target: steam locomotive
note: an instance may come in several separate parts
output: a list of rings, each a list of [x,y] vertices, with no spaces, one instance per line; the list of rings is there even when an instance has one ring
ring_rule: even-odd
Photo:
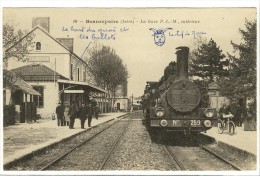
[[[188,63],[189,47],[178,47],[176,52],[177,58],[177,62],[170,62],[168,66],[164,69],[164,74],[161,79],[157,82],[148,81],[144,91],[142,104],[143,108],[143,121],[149,129],[160,129],[181,132],[185,134],[191,134],[209,130],[217,119],[217,113],[215,108],[209,108],[209,97],[206,88],[199,88],[192,80],[188,78]]]

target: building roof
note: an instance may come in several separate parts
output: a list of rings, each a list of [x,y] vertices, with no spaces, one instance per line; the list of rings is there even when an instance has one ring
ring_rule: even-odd
[[[77,58],[86,64],[86,62],[76,54],[73,52],[63,44],[59,41],[53,37],[47,32],[39,26],[37,26],[33,29],[27,34],[17,42],[9,48],[6,50],[6,52],[11,49],[23,40],[28,36],[33,33],[36,29],[38,29],[44,33],[49,37],[52,39],[64,48],[71,54],[75,57]]]
[[[32,64],[30,65],[23,66],[15,69],[10,70],[12,71],[23,78],[26,81],[53,81],[59,79],[68,79],[66,78],[60,74],[56,72],[44,65],[40,64]]]
[[[9,87],[11,84],[12,88],[13,89],[18,90],[22,90],[24,93],[34,95],[39,95],[37,96],[42,95],[36,91],[28,84],[22,79],[13,72],[11,71],[4,70],[3,72],[4,78],[4,80],[8,83]]]
[[[55,80],[60,79],[68,80],[68,78],[67,78],[43,65],[35,65],[31,64],[33,65],[29,65],[11,70],[13,71],[17,74],[21,75],[24,80],[27,81],[54,81],[55,76]],[[37,29],[41,31],[56,42],[61,46],[67,50],[70,54],[78,59],[84,63],[87,64],[85,60],[84,60],[73,52],[71,48],[64,45],[63,38],[57,38],[57,39],[53,37],[47,32],[39,26],[37,26],[33,29],[26,35],[16,43],[12,46],[5,51],[7,51],[11,49],[16,45],[22,40],[23,40],[29,35],[33,33]],[[94,79],[92,74],[87,70],[86,71],[86,81],[90,83],[90,85],[92,85],[96,87],[98,87]],[[101,92],[107,92],[102,89],[100,87]],[[74,40],[70,40],[71,43]]]

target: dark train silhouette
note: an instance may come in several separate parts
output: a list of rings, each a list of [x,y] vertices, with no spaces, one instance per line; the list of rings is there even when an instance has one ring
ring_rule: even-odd
[[[143,121],[149,129],[160,129],[172,131],[177,131],[182,132],[185,134],[198,133],[202,131],[206,131],[212,127],[213,123],[217,118],[217,113],[215,108],[209,108],[209,102],[208,93],[206,89],[200,89],[192,80],[188,78],[188,63],[189,47],[178,47],[176,52],[177,56],[177,62],[170,62],[168,66],[164,69],[164,74],[159,82],[154,82],[148,81],[144,91],[143,99],[142,104],[144,114],[143,117]]]

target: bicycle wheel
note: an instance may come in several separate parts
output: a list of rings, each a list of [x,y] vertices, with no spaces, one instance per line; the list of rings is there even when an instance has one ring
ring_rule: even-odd
[[[233,121],[229,121],[229,134],[231,135],[235,134],[235,125]]]
[[[223,133],[224,129],[224,125],[223,121],[219,120],[218,123],[218,133],[221,134]]]

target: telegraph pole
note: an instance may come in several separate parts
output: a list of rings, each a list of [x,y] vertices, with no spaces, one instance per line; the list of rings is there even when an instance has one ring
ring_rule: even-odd
[[[54,61],[55,66],[54,71],[54,84],[56,88],[56,79],[55,81],[56,77],[56,57],[55,59],[55,63]]]

